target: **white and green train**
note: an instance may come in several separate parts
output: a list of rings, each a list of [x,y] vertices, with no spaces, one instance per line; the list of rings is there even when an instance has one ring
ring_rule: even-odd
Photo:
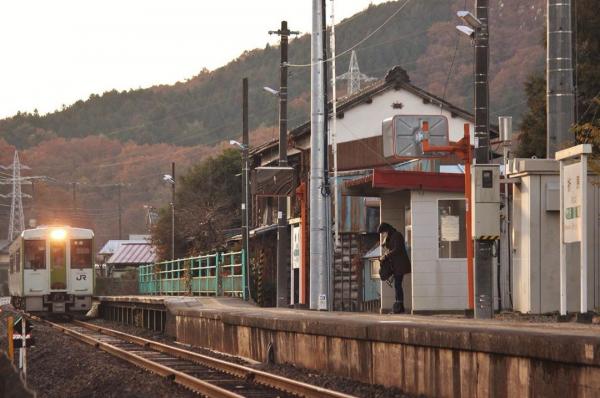
[[[13,304],[16,308],[31,312],[70,313],[90,310],[91,306],[94,284],[93,239],[93,230],[63,226],[41,226],[34,229],[26,229],[9,246],[10,263],[9,268],[9,291]]]

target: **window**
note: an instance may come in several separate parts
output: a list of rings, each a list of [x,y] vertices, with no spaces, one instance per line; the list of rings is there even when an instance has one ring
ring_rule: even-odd
[[[15,256],[14,254],[10,254],[9,259],[10,269],[10,273],[13,273],[15,269]]]
[[[372,259],[370,260],[371,270],[371,279],[380,279],[379,273],[380,267],[380,260],[378,259]]]
[[[24,240],[24,269],[31,269],[35,270],[40,269],[46,269],[46,241],[42,240]]]
[[[456,199],[452,200],[438,200],[438,232],[439,258],[466,258],[466,205],[464,199]]]
[[[81,240],[71,240],[71,269],[76,268],[80,269],[85,268],[92,268],[92,240],[88,239],[83,239]]]
[[[20,262],[21,258],[20,254],[20,250],[18,250],[15,254],[15,270],[16,272],[20,272],[21,264]]]

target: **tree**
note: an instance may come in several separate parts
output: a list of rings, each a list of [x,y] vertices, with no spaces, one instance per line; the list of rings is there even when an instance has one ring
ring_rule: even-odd
[[[239,175],[241,170],[241,157],[239,151],[231,149],[227,149],[217,156],[209,158],[194,166],[184,175],[177,180],[175,206],[176,210],[175,247],[176,257],[195,255],[213,250],[224,243],[228,231],[240,226],[241,182]],[[168,258],[170,253],[171,235],[171,219],[170,208],[166,207],[159,211],[159,219],[156,226],[152,232],[152,238],[161,258]]]
[[[576,69],[577,91],[577,109],[576,122],[572,129],[577,143],[594,143],[596,154],[600,148],[600,122],[598,118],[600,114],[600,14],[593,12],[596,6],[595,0],[579,0],[575,3],[577,8],[576,13],[577,17],[576,22],[577,29],[576,42],[577,64]],[[544,157],[546,152],[546,85],[545,76],[539,73],[530,76],[525,86],[527,97],[528,109],[521,124],[522,134],[517,152],[517,156],[528,157],[533,155]]]

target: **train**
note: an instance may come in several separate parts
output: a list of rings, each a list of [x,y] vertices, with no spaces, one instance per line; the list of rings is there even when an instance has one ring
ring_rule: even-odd
[[[36,228],[24,230],[9,246],[9,293],[14,307],[31,313],[45,313],[68,314],[85,312],[91,308],[95,277],[93,255],[94,234],[92,230],[65,226],[40,226]]]

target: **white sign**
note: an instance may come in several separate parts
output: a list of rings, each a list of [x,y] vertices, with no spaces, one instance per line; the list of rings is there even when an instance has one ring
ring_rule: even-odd
[[[441,218],[441,240],[445,242],[455,242],[460,241],[460,235],[459,216],[443,215]]]
[[[11,297],[0,297],[0,306],[9,305],[11,301]]]
[[[563,173],[563,207],[562,211],[563,221],[563,229],[564,243],[571,243],[581,241],[582,188],[581,166],[579,162],[573,164],[564,166]]]
[[[325,294],[321,294],[320,296],[319,294],[318,306],[318,310],[327,310],[328,308],[327,301],[327,297]]]
[[[291,263],[293,269],[300,269],[301,247],[301,231],[300,226],[292,226],[291,231]]]

